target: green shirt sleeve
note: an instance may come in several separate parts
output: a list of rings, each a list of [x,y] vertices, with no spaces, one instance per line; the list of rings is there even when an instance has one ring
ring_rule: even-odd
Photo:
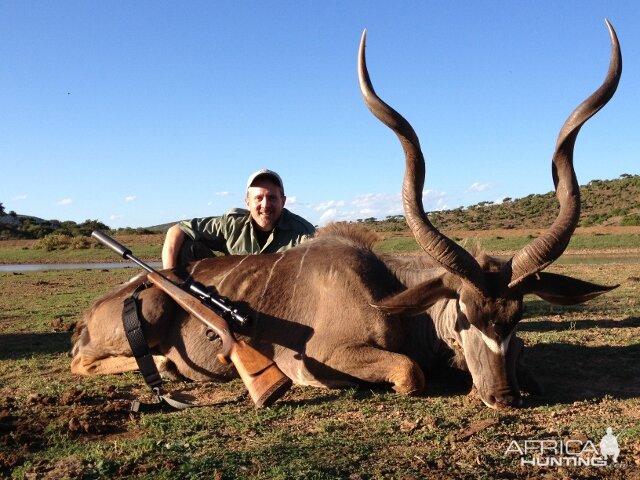
[[[201,242],[208,248],[215,251],[226,252],[227,226],[225,220],[225,216],[220,217],[210,217],[196,218],[186,221],[179,222],[179,227],[188,237],[197,242]]]

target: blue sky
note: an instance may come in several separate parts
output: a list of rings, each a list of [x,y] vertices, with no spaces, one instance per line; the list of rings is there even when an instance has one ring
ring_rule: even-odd
[[[550,161],[558,131],[570,112],[601,84],[608,66],[610,46],[604,18],[611,19],[622,45],[624,67],[621,83],[612,101],[583,127],[574,150],[579,183],[640,173],[638,132],[640,105],[640,8],[636,2],[590,1],[392,1],[307,1],[44,2],[0,1],[0,199],[6,210],[51,219],[82,221],[95,218],[114,228],[148,226],[186,218],[221,214],[243,204],[246,178],[254,171],[267,166],[284,176],[288,208],[315,223],[402,214],[400,193],[404,164],[402,151],[394,134],[375,119],[364,106],[357,86],[356,57],[361,32],[368,28],[367,57],[372,80],[378,94],[407,118],[420,138],[427,165],[424,202],[427,211],[552,191]]]

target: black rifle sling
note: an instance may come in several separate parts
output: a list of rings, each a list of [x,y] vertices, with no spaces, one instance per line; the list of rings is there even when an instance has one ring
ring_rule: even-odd
[[[162,380],[154,361],[146,340],[144,336],[138,314],[138,306],[137,297],[140,292],[147,288],[147,284],[143,283],[134,291],[132,295],[124,300],[123,313],[123,326],[130,346],[138,365],[140,371],[145,381],[152,389],[160,387]]]
[[[158,402],[154,404],[146,404],[137,400],[133,401],[131,411],[149,411],[161,409],[165,405],[171,408],[181,410],[195,405],[178,401],[165,396],[161,394],[161,389],[162,379],[155,363],[147,342],[144,336],[139,318],[138,303],[138,295],[145,289],[152,285],[145,283],[141,283],[135,290],[132,295],[124,300],[123,313],[123,324],[125,333],[131,349],[138,365],[139,370],[145,381],[153,391]]]
[[[157,403],[144,403],[137,400],[132,401],[131,411],[138,412],[148,412],[160,410],[164,408],[175,410],[183,410],[190,407],[215,406],[237,402],[247,397],[247,391],[231,400],[197,405],[187,402],[179,401],[162,394],[161,389],[162,380],[146,340],[144,336],[139,318],[139,310],[138,297],[141,292],[153,285],[142,282],[134,291],[131,296],[124,300],[123,313],[123,325],[126,336],[139,368],[140,373],[153,392],[156,397]]]

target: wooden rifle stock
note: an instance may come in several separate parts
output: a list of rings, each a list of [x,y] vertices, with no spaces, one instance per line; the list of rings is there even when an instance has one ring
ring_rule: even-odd
[[[291,380],[282,373],[273,360],[265,356],[243,341],[236,341],[231,332],[226,321],[192,295],[186,292],[158,273],[152,272],[147,275],[151,282],[171,297],[178,305],[198,319],[221,338],[224,350],[217,357],[220,362],[227,364],[230,359],[248,390],[251,397],[257,407],[263,407],[271,404],[286,392],[291,385]]]
[[[200,300],[178,286],[133,255],[129,249],[101,231],[96,230],[91,233],[98,241],[123,257],[134,262],[149,272],[147,278],[157,287],[166,293],[181,307],[202,322],[222,340],[223,351],[216,358],[226,365],[231,360],[247,389],[256,406],[260,408],[270,405],[279,398],[290,388],[292,381],[282,373],[273,360],[265,356],[243,341],[236,341],[225,319],[221,317],[213,310],[205,305]]]

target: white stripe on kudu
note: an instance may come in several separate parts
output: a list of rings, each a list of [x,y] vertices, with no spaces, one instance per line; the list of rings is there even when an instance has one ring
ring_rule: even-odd
[[[250,255],[246,255],[248,256],[243,257],[236,265],[225,273],[222,278],[218,283],[216,287],[219,291],[221,289],[222,285],[228,276],[237,269],[238,269],[243,262],[250,257]]]
[[[280,257],[274,262],[270,270],[262,292],[258,300],[258,304],[256,310],[258,317],[262,308],[263,301],[275,269],[278,264],[284,257],[284,253],[280,253]]]
[[[293,291],[291,297],[291,302],[293,302],[296,297],[296,290],[299,279],[303,270],[303,266],[305,261],[306,256],[309,252],[310,246],[307,246],[307,247],[304,253],[301,257],[296,277],[293,283]]]

